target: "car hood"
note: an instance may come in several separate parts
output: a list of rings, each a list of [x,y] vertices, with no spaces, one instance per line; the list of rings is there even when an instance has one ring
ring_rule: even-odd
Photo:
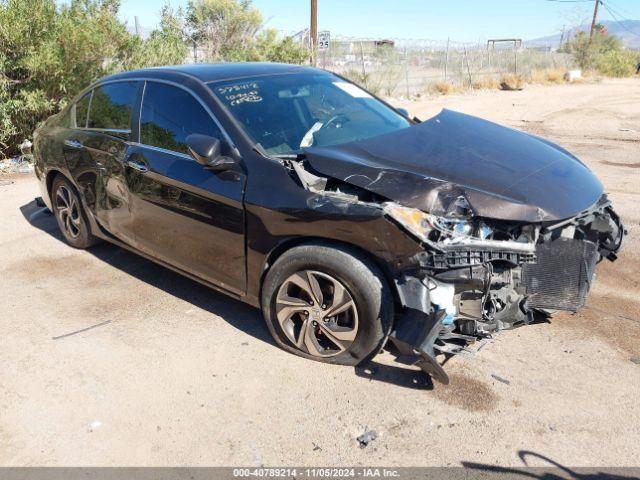
[[[416,208],[437,215],[448,215],[463,196],[476,215],[497,219],[532,222],[554,221],[572,217],[594,204],[603,194],[603,186],[591,171],[573,155],[549,141],[458,112],[443,110],[440,114],[422,123],[376,137],[334,146],[305,148],[306,159],[312,168],[322,174],[365,189],[403,205]]]

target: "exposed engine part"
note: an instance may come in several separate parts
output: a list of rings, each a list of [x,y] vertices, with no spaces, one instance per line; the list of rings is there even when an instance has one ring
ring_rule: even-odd
[[[340,201],[361,202],[374,204],[381,209],[384,199],[375,194],[364,189],[329,177],[318,175],[313,170],[304,160],[286,160],[285,163],[295,175],[305,189],[317,194],[328,199],[336,199]]]

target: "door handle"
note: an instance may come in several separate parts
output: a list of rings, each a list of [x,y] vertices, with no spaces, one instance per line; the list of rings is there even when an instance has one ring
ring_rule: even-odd
[[[129,160],[126,162],[127,166],[128,166],[140,172],[146,172],[148,171],[148,167],[145,163],[140,161]]]
[[[79,149],[83,148],[83,144],[79,141],[70,139],[66,139],[63,143],[67,146],[75,149]]]

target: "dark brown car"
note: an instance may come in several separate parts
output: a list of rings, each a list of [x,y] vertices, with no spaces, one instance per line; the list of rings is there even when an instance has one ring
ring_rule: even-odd
[[[70,246],[86,248],[103,239],[134,251],[224,293],[261,308],[272,335],[282,348],[307,358],[352,366],[376,354],[390,337],[400,360],[418,364],[440,381],[449,381],[435,355],[459,353],[467,343],[531,321],[553,310],[576,310],[584,304],[596,263],[604,258],[614,261],[625,231],[596,177],[574,156],[548,141],[455,112],[445,111],[425,122],[410,118],[347,80],[322,70],[288,65],[251,63],[179,66],[128,72],[104,78],[80,93],[62,112],[49,119],[35,134],[36,173],[45,199]]]

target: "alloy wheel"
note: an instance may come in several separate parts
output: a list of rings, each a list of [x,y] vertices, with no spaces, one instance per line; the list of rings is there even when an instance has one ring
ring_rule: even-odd
[[[286,279],[279,289],[276,298],[276,316],[283,331],[289,340],[299,349],[313,356],[326,357],[337,355],[347,350],[355,339],[358,332],[358,320],[357,309],[352,296],[342,283],[328,274],[312,270],[303,270],[293,274]]]
[[[75,239],[80,235],[81,227],[81,216],[79,204],[77,197],[72,193],[68,187],[64,185],[60,185],[56,191],[55,202],[55,208],[60,220],[61,225],[68,237]]]

